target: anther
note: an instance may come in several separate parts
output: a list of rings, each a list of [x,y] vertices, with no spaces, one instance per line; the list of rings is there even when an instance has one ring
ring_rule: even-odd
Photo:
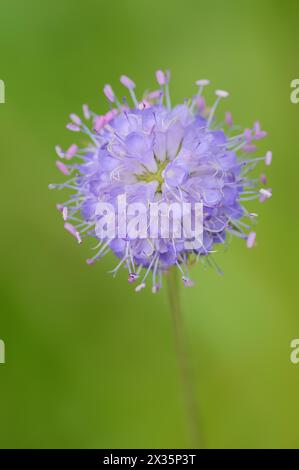
[[[107,83],[104,87],[103,91],[106,97],[110,102],[114,102],[115,100],[115,96],[111,86],[108,84]]]
[[[247,248],[251,248],[255,245],[256,239],[256,233],[254,232],[250,232],[247,238],[246,244]]]

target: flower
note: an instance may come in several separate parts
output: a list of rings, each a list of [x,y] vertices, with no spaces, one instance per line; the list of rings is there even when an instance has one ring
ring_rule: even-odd
[[[91,111],[87,105],[83,105],[83,119],[72,113],[67,128],[74,132],[83,132],[91,141],[86,147],[80,148],[74,143],[65,152],[57,145],[56,150],[59,159],[56,163],[58,169],[70,178],[62,184],[51,184],[50,188],[75,190],[69,200],[57,206],[62,213],[66,229],[80,243],[87,237],[93,237],[97,242],[95,255],[86,261],[90,265],[112,251],[120,261],[112,271],[114,277],[122,265],[129,271],[128,283],[135,283],[138,278],[137,292],[145,287],[148,276],[152,272],[152,292],[157,292],[162,285],[162,274],[175,264],[180,271],[185,286],[193,285],[188,274],[189,265],[198,261],[214,265],[220,271],[213,258],[216,246],[226,245],[231,237],[235,236],[244,240],[249,249],[256,244],[256,233],[250,229],[256,215],[245,208],[244,202],[258,198],[261,203],[272,196],[272,188],[265,188],[266,177],[263,173],[260,178],[249,178],[249,174],[260,161],[269,166],[272,160],[272,153],[268,150],[265,156],[250,156],[256,149],[256,142],[266,136],[258,121],[250,128],[241,129],[234,124],[231,113],[227,111],[222,122],[216,122],[216,111],[220,100],[227,98],[228,92],[217,89],[215,103],[209,109],[202,94],[209,81],[205,79],[196,81],[197,93],[188,101],[172,107],[169,92],[170,73],[159,70],[156,74],[159,89],[146,94],[141,101],[135,95],[135,83],[125,75],[120,76],[121,84],[127,88],[133,104],[129,105],[127,101],[120,103],[111,86],[106,84],[103,91],[110,104],[110,109],[106,114],[98,115]],[[97,225],[103,214],[99,214],[97,208],[100,201],[113,207],[118,216],[117,198],[125,193],[128,203],[141,203],[147,206],[152,202],[202,204],[202,224],[201,243],[190,247],[185,244],[190,234],[183,231],[178,238],[174,233],[174,222],[167,238],[160,236],[154,238],[147,232],[144,238],[133,238],[126,230],[120,237],[99,236]],[[172,223],[177,215],[172,213]]]

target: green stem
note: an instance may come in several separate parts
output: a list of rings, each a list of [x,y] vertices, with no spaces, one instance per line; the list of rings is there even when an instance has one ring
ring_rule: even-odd
[[[172,316],[175,339],[176,350],[180,371],[183,392],[186,405],[186,414],[188,419],[190,438],[193,448],[200,448],[200,438],[196,398],[194,387],[190,374],[190,368],[187,360],[185,342],[183,327],[182,314],[180,304],[180,289],[178,272],[176,266],[170,269],[167,277],[168,285],[168,290],[170,306]]]

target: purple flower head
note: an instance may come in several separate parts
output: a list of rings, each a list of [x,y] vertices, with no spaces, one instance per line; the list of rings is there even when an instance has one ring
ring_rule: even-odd
[[[132,102],[131,107],[126,100],[122,105],[109,84],[104,86],[104,93],[110,104],[110,110],[102,115],[97,115],[84,105],[82,119],[74,114],[70,114],[71,122],[66,126],[70,131],[85,133],[90,143],[83,148],[73,144],[64,152],[60,146],[55,147],[59,159],[56,163],[58,169],[69,178],[65,183],[50,185],[51,188],[67,188],[75,191],[68,201],[57,206],[62,213],[66,230],[80,243],[88,236],[96,240],[96,254],[86,262],[90,265],[112,251],[119,260],[112,272],[114,276],[122,266],[128,270],[128,283],[137,283],[136,292],[144,288],[150,272],[152,276],[152,292],[157,292],[162,285],[163,274],[174,264],[180,270],[184,286],[194,285],[187,274],[189,265],[199,262],[217,265],[212,257],[217,245],[226,245],[233,235],[242,239],[249,249],[256,244],[256,233],[250,229],[256,215],[246,210],[245,203],[253,198],[263,202],[272,196],[272,189],[258,186],[266,185],[266,178],[264,174],[259,178],[249,178],[250,171],[263,160],[266,166],[271,164],[272,154],[269,150],[265,156],[250,156],[256,149],[255,142],[266,136],[257,120],[253,126],[242,131],[234,123],[230,112],[226,112],[224,120],[218,123],[216,113],[220,101],[228,97],[228,93],[219,89],[215,92],[216,98],[212,106],[207,107],[202,94],[209,81],[205,79],[197,81],[197,94],[187,102],[171,107],[169,88],[170,73],[159,70],[156,75],[160,89],[149,93],[140,100],[136,97],[134,81],[122,74],[120,81],[129,92]],[[196,220],[196,204],[201,206],[201,228],[200,235],[190,226],[186,227],[182,221],[180,208],[188,206],[191,219]],[[148,208],[157,204],[167,212],[157,212],[155,217],[148,219]],[[166,236],[162,219],[167,216],[168,225]],[[153,236],[152,222],[156,223],[156,232]]]

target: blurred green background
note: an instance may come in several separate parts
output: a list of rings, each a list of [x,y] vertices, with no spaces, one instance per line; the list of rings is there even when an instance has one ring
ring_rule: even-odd
[[[118,78],[124,72],[135,80],[140,92],[155,85],[154,73],[157,68],[172,69],[171,92],[174,101],[181,100],[195,91],[194,80],[209,77],[214,87],[230,90],[231,96],[219,112],[229,108],[237,122],[249,127],[257,117],[270,135],[259,148],[273,150],[274,163],[268,172],[275,196],[263,206],[253,202],[249,207],[260,214],[256,250],[248,250],[236,239],[229,250],[216,258],[226,274],[222,277],[198,267],[191,273],[197,286],[183,291],[184,318],[205,446],[210,448],[299,447],[299,367],[290,362],[290,340],[299,337],[298,292],[298,196],[299,106],[290,103],[290,81],[299,77],[298,3],[287,1],[234,1],[162,0],[85,1],[73,0],[2,0],[0,8],[0,77],[6,83],[6,104],[0,105],[1,148],[1,301],[0,334],[6,345],[6,364],[0,364],[0,447],[169,448],[189,447],[166,289],[154,297],[149,289],[138,294],[127,284],[125,271],[115,281],[106,273],[116,263],[111,255],[91,268],[85,264],[90,249],[78,245],[64,229],[55,204],[66,198],[61,193],[48,191],[48,183],[63,180],[55,167],[54,145],[68,146],[75,137],[64,129],[70,112],[80,112],[82,103],[88,102],[93,109],[104,112],[107,105],[100,89],[108,82],[119,91]]]

